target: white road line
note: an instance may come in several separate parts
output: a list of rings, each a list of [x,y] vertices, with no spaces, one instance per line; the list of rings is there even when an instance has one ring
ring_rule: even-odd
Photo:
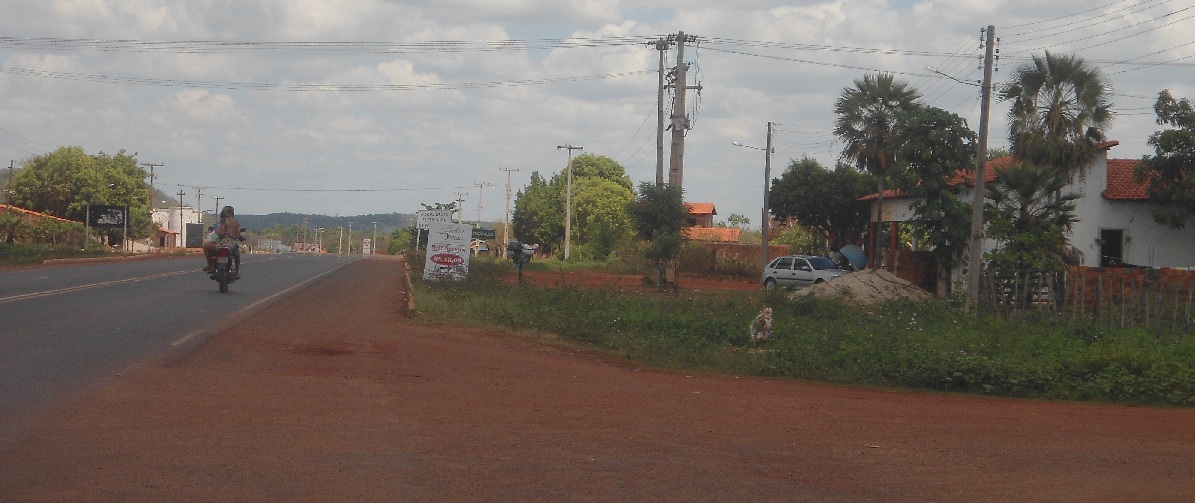
[[[183,270],[147,276],[80,285],[58,289],[10,296],[6,297],[0,297],[0,303],[5,303],[50,296],[65,293],[106,286],[156,279],[185,274],[193,274],[195,270]]]

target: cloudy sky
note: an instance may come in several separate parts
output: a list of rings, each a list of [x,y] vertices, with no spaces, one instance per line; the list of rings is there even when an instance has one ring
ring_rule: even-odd
[[[159,164],[155,186],[211,207],[217,195],[243,213],[293,212],[344,215],[417,211],[422,203],[449,202],[463,196],[466,220],[475,219],[480,198],[482,220],[502,220],[508,171],[515,192],[527,184],[533,171],[549,176],[566,166],[569,144],[619,161],[637,183],[655,179],[656,72],[659,54],[645,42],[682,31],[697,38],[685,48],[691,83],[703,89],[688,97],[692,126],[686,140],[684,186],[687,201],[714,202],[722,220],[737,212],[759,225],[765,153],[731,144],[765,145],[767,122],[776,122],[774,178],[790,161],[808,155],[832,167],[843,146],[832,136],[834,102],[842,89],[869,72],[891,72],[923,93],[924,102],[959,114],[978,130],[981,29],[995,25],[1000,57],[995,78],[998,85],[1036,53],[1075,53],[1100,68],[1112,86],[1116,121],[1108,131],[1114,158],[1136,158],[1153,152],[1145,142],[1154,130],[1152,103],[1163,88],[1180,97],[1195,97],[1195,0],[841,0],[835,1],[707,0],[673,1],[449,0],[413,2],[378,0],[0,0],[0,160],[18,162],[63,146],[80,146],[90,153],[136,152],[139,162]],[[993,102],[990,145],[1007,146],[1007,103]],[[929,72],[931,66],[961,82]]]

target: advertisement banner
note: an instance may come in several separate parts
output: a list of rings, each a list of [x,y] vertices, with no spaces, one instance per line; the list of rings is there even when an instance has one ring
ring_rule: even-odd
[[[125,226],[127,214],[126,206],[104,205],[90,205],[89,216],[89,226],[94,227],[121,228]]]
[[[463,281],[467,276],[470,253],[471,234],[473,226],[468,224],[433,223],[428,230],[428,239],[424,269],[424,279],[430,281],[449,280]]]
[[[416,228],[422,230],[428,230],[432,224],[439,223],[445,224],[450,223],[453,212],[452,210],[423,210],[417,212],[417,217]]]

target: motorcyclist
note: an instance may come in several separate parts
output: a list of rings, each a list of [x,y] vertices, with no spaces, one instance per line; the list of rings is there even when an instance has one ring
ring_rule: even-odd
[[[209,272],[214,269],[215,254],[223,238],[230,238],[237,241],[241,241],[240,225],[234,214],[234,208],[226,205],[219,214],[220,222],[213,228],[211,234],[217,239],[206,241],[203,248],[207,264],[203,271]],[[239,246],[235,246],[233,250],[235,267],[234,278],[239,278],[239,267],[240,261]]]

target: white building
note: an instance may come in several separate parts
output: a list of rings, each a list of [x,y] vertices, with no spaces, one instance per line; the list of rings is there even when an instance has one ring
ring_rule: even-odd
[[[167,247],[183,247],[187,241],[187,224],[202,224],[202,212],[186,206],[154,209],[151,216],[153,222],[170,231],[175,242]]]
[[[1099,146],[1096,158],[1088,168],[1077,174],[1062,192],[1078,194],[1075,212],[1078,219],[1067,237],[1071,246],[1080,253],[1080,266],[1099,267],[1121,263],[1156,268],[1195,268],[1195,222],[1180,231],[1154,221],[1146,188],[1135,182],[1133,172],[1139,161],[1134,159],[1108,159],[1109,150],[1120,142],[1110,141]],[[893,191],[884,191],[884,222],[904,222],[912,219],[914,215],[911,206],[915,199]],[[995,172],[1012,164],[1013,157],[1002,157],[988,162],[985,167],[985,184],[989,188],[995,179]],[[973,184],[969,183],[959,196],[968,202],[973,200]],[[873,194],[864,198],[871,201],[871,213],[873,222],[876,202]],[[984,252],[995,249],[995,242],[985,239]]]

